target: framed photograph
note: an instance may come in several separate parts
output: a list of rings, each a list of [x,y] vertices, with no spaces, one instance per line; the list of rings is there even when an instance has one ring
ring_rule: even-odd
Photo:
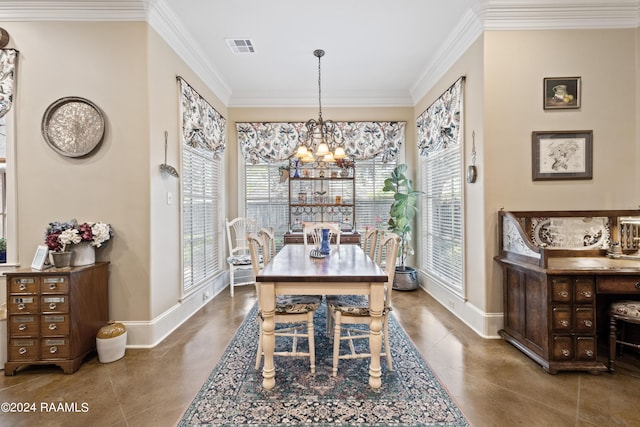
[[[31,268],[39,270],[43,270],[45,265],[46,260],[49,252],[48,247],[45,245],[38,246],[33,260],[31,266]]]
[[[584,131],[566,131],[544,132],[536,131],[532,132],[532,175],[533,181],[546,180],[581,180],[592,179],[593,162],[592,151],[593,153],[592,130]]]
[[[581,102],[581,77],[551,77],[543,79],[543,106],[545,110],[562,109],[576,109],[580,108]]]

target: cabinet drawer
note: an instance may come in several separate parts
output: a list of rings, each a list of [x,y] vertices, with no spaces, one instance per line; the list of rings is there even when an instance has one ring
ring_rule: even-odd
[[[594,312],[593,308],[589,307],[576,307],[575,310],[575,332],[584,333],[593,333],[595,330]]]
[[[51,312],[66,313],[69,311],[68,296],[66,295],[42,295],[41,298],[41,302],[40,306],[42,312]]]
[[[69,325],[69,320],[68,315],[64,314],[52,314],[48,315],[43,315],[41,321],[41,336],[55,336],[68,335],[70,330]]]
[[[634,294],[640,294],[640,276],[605,276],[601,277],[597,277],[597,289],[598,293],[611,293]]]
[[[28,293],[30,294],[38,292],[38,286],[37,281],[35,277],[14,277],[10,279],[10,283],[9,290],[10,294],[19,294]]]
[[[10,361],[31,360],[36,360],[40,358],[40,353],[39,340],[35,339],[11,339],[9,343],[9,352],[8,357]]]
[[[10,314],[31,313],[39,313],[39,297],[35,295],[25,295],[21,296],[11,295],[9,299],[8,309]]]
[[[10,316],[9,323],[9,336],[13,337],[22,336],[37,336],[40,328],[39,318],[40,316],[36,314],[31,315],[20,315]]]
[[[43,277],[41,280],[40,292],[43,294],[52,293],[68,293],[69,287],[68,282],[68,278],[65,276],[49,276],[47,277]]]
[[[579,304],[592,304],[595,300],[595,286],[593,278],[576,278],[575,283],[575,294],[574,301]]]
[[[567,277],[554,277],[551,281],[551,298],[552,302],[567,303],[571,301],[572,289],[571,283],[571,279]]]
[[[552,342],[552,359],[558,361],[564,361],[573,360],[574,355],[573,348],[573,340],[571,336],[560,336],[554,335]]]
[[[572,315],[570,307],[561,306],[563,307],[552,307],[552,326],[554,330],[559,331],[563,331],[570,332],[572,329],[572,324],[571,319]]]
[[[54,359],[64,359],[69,358],[70,352],[69,338],[47,338],[42,340],[42,352],[41,357],[43,360]]]
[[[575,356],[576,360],[585,361],[591,361],[596,359],[596,352],[595,337],[587,337],[577,336],[576,339],[576,352]]]

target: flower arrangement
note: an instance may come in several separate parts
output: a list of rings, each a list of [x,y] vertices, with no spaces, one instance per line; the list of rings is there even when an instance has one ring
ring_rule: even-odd
[[[77,244],[83,242],[89,242],[91,246],[100,247],[113,236],[113,230],[110,224],[99,222],[85,222],[80,224],[74,219],[67,222],[50,222],[45,233],[45,243],[50,250],[56,252],[64,252],[68,245]]]

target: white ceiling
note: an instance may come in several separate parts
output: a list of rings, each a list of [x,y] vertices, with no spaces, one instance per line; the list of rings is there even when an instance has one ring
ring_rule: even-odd
[[[318,62],[312,51],[319,48],[327,51],[322,60],[322,106],[413,106],[483,31],[511,29],[608,28],[638,27],[639,0],[279,0],[24,0],[14,1],[0,0],[0,21],[41,20],[147,20],[228,106],[302,106],[317,105]],[[249,38],[254,43],[256,54],[233,54],[226,42],[227,38]]]

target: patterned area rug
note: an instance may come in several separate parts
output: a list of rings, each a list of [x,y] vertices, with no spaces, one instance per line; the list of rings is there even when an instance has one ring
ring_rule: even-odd
[[[294,426],[303,425],[326,426],[469,426],[468,422],[430,370],[405,332],[392,315],[388,326],[392,351],[393,371],[388,370],[385,358],[381,357],[382,373],[382,388],[376,392],[368,386],[368,359],[340,360],[337,378],[332,376],[332,344],[325,334],[326,307],[323,302],[314,319],[316,351],[316,374],[310,374],[308,358],[276,357],[276,387],[268,391],[261,389],[262,373],[254,369],[258,335],[257,306],[254,306],[230,343],[222,358],[180,420],[178,426],[233,426]],[[297,343],[301,349],[306,346],[306,339]],[[285,339],[277,338],[277,350]],[[368,347],[367,340],[359,340],[362,346]],[[343,351],[349,351],[345,341]]]

